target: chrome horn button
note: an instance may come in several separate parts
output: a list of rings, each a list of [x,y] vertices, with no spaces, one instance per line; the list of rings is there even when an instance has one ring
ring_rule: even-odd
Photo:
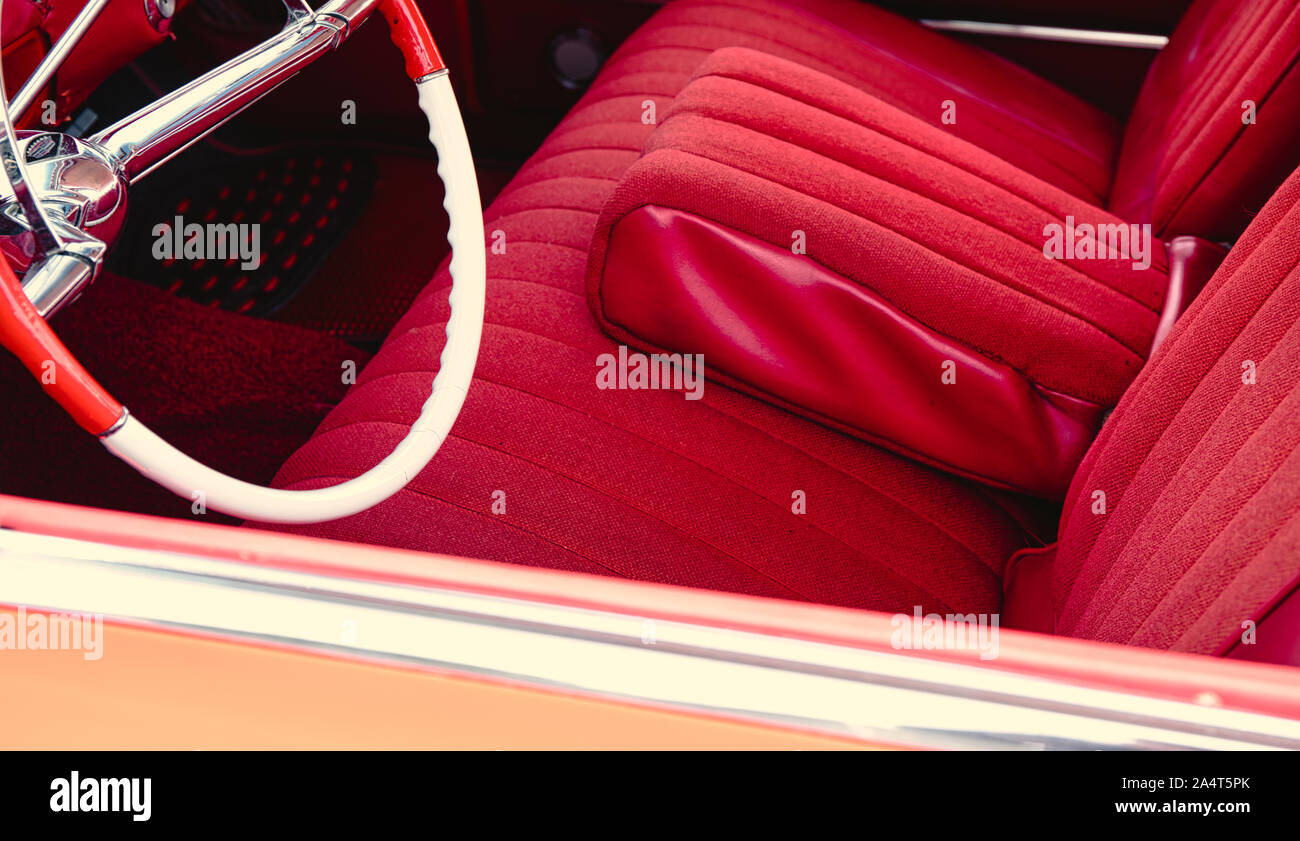
[[[115,240],[125,221],[128,183],[105,151],[97,145],[73,136],[51,132],[17,131],[18,153],[23,156],[30,189],[50,220],[64,223],[107,245]],[[19,200],[7,188],[0,196],[0,249],[20,275],[37,259],[35,235]]]

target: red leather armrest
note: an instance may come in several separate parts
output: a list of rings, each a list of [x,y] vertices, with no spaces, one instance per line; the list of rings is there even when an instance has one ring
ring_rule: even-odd
[[[1122,225],[1113,216],[851,86],[795,64],[745,48],[714,52],[676,101],[604,208],[593,240],[588,273],[588,301],[604,329],[623,342],[652,351],[702,354],[710,377],[920,460],[995,485],[1059,498],[1107,410],[1137,373],[1151,344],[1168,278],[1164,244],[1149,242],[1150,268],[1133,268],[1138,259],[1048,259],[1044,247],[1050,225]]]

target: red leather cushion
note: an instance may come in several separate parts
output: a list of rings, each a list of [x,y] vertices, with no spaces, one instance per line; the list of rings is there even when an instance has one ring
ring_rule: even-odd
[[[1300,74],[1296,64],[1300,51],[1300,5],[1292,0],[1196,0],[1150,69],[1126,131],[1110,207],[1118,216],[1136,221],[1150,221],[1160,236],[1191,234],[1213,239],[1235,240],[1275,188],[1300,162]],[[1256,123],[1243,124],[1243,102],[1255,102]]]
[[[1300,176],[1297,172],[1266,206],[1209,284],[1156,353],[1101,432],[1075,478],[1063,517],[1052,579],[1056,632],[1121,643],[1205,653],[1222,653],[1240,639],[1245,621],[1257,621],[1300,580],[1300,318]]]
[[[1146,269],[1134,269],[1135,258],[1051,260],[1044,256],[1046,225],[1087,224],[1129,228],[1121,220],[851,86],[799,65],[748,49],[723,49],[709,57],[646,143],[644,156],[627,170],[602,214],[591,250],[588,293],[593,311],[615,338],[649,349],[702,354],[710,374],[909,455],[980,480],[1060,499],[1105,410],[1113,406],[1145,360],[1168,281],[1164,242],[1147,241]],[[954,365],[955,383],[941,380],[946,361]],[[797,235],[807,254],[791,253]]]
[[[680,4],[669,7],[612,58],[610,68],[486,213],[487,232],[503,231],[506,253],[489,253],[486,327],[477,375],[461,417],[437,458],[405,491],[372,511],[337,522],[293,530],[305,533],[533,565],[892,611],[997,611],[1001,599],[999,578],[1003,561],[1026,542],[1024,530],[992,494],[712,383],[698,402],[666,391],[603,391],[596,387],[597,357],[616,347],[593,320],[583,297],[586,254],[599,210],[651,131],[640,120],[642,101],[653,97],[664,111],[706,53],[750,30],[743,40],[778,45],[798,30],[782,18],[753,14],[728,4]],[[389,452],[418,413],[443,344],[448,276],[442,270],[313,439],[283,467],[275,483],[281,487],[314,488],[360,473]],[[682,25],[682,20],[707,13],[715,25]],[[791,510],[796,490],[806,501],[806,514]]]

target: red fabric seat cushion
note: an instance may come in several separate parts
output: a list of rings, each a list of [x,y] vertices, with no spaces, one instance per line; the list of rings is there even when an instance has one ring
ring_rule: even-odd
[[[1055,629],[1058,633],[1122,643],[1205,653],[1223,653],[1240,641],[1244,630],[1295,589],[1300,571],[1300,320],[1300,171],[1287,181],[1236,245],[1218,272],[1149,362],[1101,432],[1077,474],[1063,516],[1052,578]]]
[[[489,256],[487,323],[478,373],[461,417],[439,456],[404,492],[363,515],[296,531],[338,538],[682,584],[895,611],[996,611],[1001,606],[1000,577],[1010,553],[1032,541],[1000,497],[728,389],[711,384],[698,402],[671,391],[603,391],[595,387],[597,357],[616,346],[599,330],[583,299],[587,251],[600,209],[652,130],[640,120],[646,99],[665,110],[708,52],[727,46],[748,46],[791,59],[886,98],[871,82],[908,74],[927,92],[899,108],[929,114],[932,86],[964,83],[938,81],[937,65],[978,61],[974,53],[940,40],[934,65],[921,72],[906,58],[874,64],[872,38],[914,31],[887,14],[843,0],[755,3],[692,2],[670,5],[615,55],[604,75],[486,213],[487,230],[506,250]],[[1294,585],[1300,553],[1299,342],[1300,181],[1293,180],[1265,211],[1124,398],[1076,475],[1051,576],[1055,631],[1118,642],[1210,652],[1225,650],[1243,621],[1262,615]],[[442,270],[314,438],[280,470],[277,486],[308,489],[355,476],[389,452],[417,414],[442,350],[448,277]],[[1056,115],[1070,135],[1023,153],[994,149],[996,138],[966,138],[1077,196],[1097,193],[1075,177],[1106,143],[1089,110],[1067,102]],[[813,8],[838,12],[838,27],[805,12]],[[1022,105],[1046,89],[1028,76]],[[1240,381],[1246,360],[1258,367],[1254,386]],[[1017,91],[1000,68],[997,95]],[[1105,514],[1092,514],[1096,490],[1106,493]],[[1052,137],[1051,118],[1036,129]]]
[[[911,456],[995,484],[1061,499],[1104,411],[1113,407],[1146,358],[1168,282],[1165,245],[1116,217],[872,96],[827,75],[757,51],[729,47],[712,54],[681,93],[605,206],[592,245],[587,291],[593,311],[610,334],[643,348],[702,354],[711,374]],[[1100,233],[1081,237],[1089,255],[1050,260],[1044,252],[1048,228],[1086,230]],[[878,349],[861,344],[901,321],[909,325]],[[943,361],[954,364],[954,382],[941,383]],[[873,315],[883,309],[893,314],[888,325]],[[1122,247],[1123,256],[1090,252]],[[746,274],[747,259],[763,265]]]
[[[653,98],[663,110],[708,52],[735,41],[796,53],[782,44],[792,39],[825,56],[844,52],[847,35],[775,4],[686,3],[669,6],[612,58],[609,69],[485,214],[489,242],[504,242],[504,253],[489,252],[487,318],[476,379],[453,433],[431,465],[395,498],[359,516],[295,531],[337,538],[709,588],[894,611],[993,612],[1001,605],[1001,564],[1029,538],[995,495],[712,383],[697,402],[677,392],[600,390],[596,385],[597,357],[617,347],[596,325],[583,298],[587,250],[600,208],[652,129],[641,122],[642,102]],[[418,413],[443,345],[448,277],[444,268],[434,279],[314,438],[286,464],[275,481],[279,487],[314,488],[357,475],[389,452]]]
[[[1300,6],[1292,0],[1196,0],[1149,71],[1125,134],[1109,208],[1124,219],[1151,223],[1158,236],[1195,235],[1214,240],[1235,240],[1277,187],[1300,162],[1300,86]]]
[[[1122,127],[1109,115],[1026,70],[974,46],[957,41],[890,12],[855,0],[681,0],[669,4],[635,35],[631,48],[619,50],[602,71],[601,90],[614,95],[601,109],[582,108],[585,118],[621,122],[642,118],[641,104],[648,94],[663,109],[709,53],[727,46],[747,47],[801,64],[884,100],[912,116],[985,149],[1042,180],[1103,207],[1113,179]],[[585,105],[597,105],[590,96]]]

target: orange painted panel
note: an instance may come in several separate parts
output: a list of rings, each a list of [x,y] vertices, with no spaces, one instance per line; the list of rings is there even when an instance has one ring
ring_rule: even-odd
[[[5,688],[0,698],[0,748],[503,748],[507,749],[698,748],[817,749],[869,747],[851,740],[464,677],[105,623],[102,658],[88,661],[80,651],[0,651]]]

